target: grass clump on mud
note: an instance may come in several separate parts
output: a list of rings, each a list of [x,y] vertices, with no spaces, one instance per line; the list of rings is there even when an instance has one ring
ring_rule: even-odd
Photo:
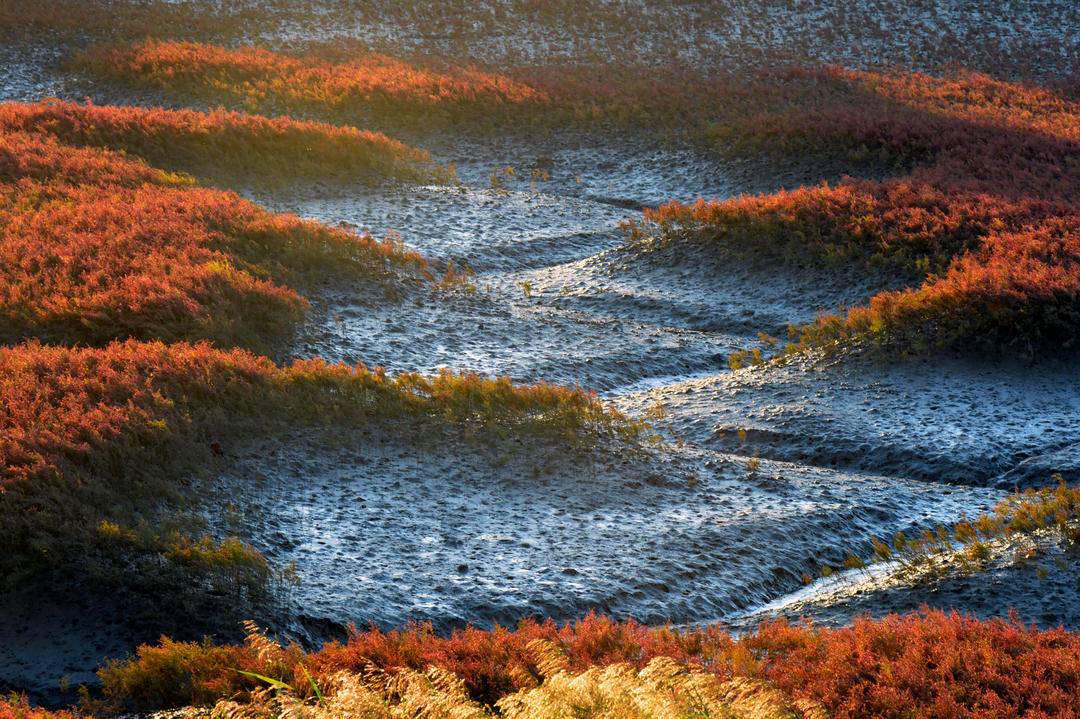
[[[306,301],[285,282],[307,283],[330,278],[366,279],[394,294],[398,285],[426,278],[426,261],[397,243],[266,211],[232,193],[196,187],[188,177],[164,172],[107,149],[71,147],[49,136],[20,132],[0,134],[0,338],[10,343],[28,338],[98,344],[114,339],[209,339],[221,344],[264,349],[287,331],[306,309]]]
[[[104,106],[56,101],[0,104],[0,131],[36,133],[49,136],[66,145],[110,148],[138,156],[155,166],[183,171],[220,181],[237,180],[260,184],[307,178],[373,181],[392,179],[416,182],[450,182],[453,173],[435,164],[428,153],[408,146],[381,133],[283,117],[274,118],[220,110],[207,112],[153,108]]]
[[[307,360],[283,367],[241,350],[221,351],[204,344],[127,342],[100,348],[51,347],[33,343],[0,349],[0,561],[10,579],[54,566],[71,567],[99,554],[102,567],[129,553],[145,559],[145,573],[154,574],[153,566],[160,558],[184,566],[214,570],[239,567],[254,573],[253,582],[266,576],[265,562],[236,543],[215,544],[185,535],[180,526],[157,531],[161,506],[196,506],[199,498],[187,496],[191,482],[233,442],[264,436],[301,424],[347,432],[371,426],[401,427],[419,436],[457,427],[476,441],[494,442],[509,434],[559,441],[561,447],[587,449],[598,443],[637,440],[643,426],[609,408],[586,391],[545,384],[516,385],[507,380],[444,372],[432,377],[409,373],[391,376],[382,371]]]
[[[734,710],[734,716],[873,717],[979,717],[990,711],[1002,718],[1024,717],[1033,711],[1046,716],[1075,717],[1075,697],[1080,685],[1080,637],[1060,629],[1043,631],[1000,619],[984,621],[929,610],[919,614],[874,620],[862,618],[846,629],[826,629],[774,621],[736,639],[717,625],[693,629],[654,628],[592,616],[565,626],[526,620],[515,629],[463,629],[441,638],[423,624],[392,632],[355,632],[346,643],[333,643],[310,655],[293,646],[279,646],[253,630],[245,644],[221,646],[163,641],[159,646],[141,646],[136,657],[112,663],[101,671],[106,697],[119,706],[144,708],[230,703],[218,706],[237,715],[249,708],[261,716],[280,703],[317,715],[319,705],[340,706],[387,685],[414,690],[390,694],[380,716],[405,716],[409,706],[460,706],[464,716],[488,716],[491,707],[541,718],[563,716],[566,705],[582,707],[585,716],[632,716],[649,707],[648,716],[699,717],[702,705]],[[292,687],[276,698],[254,674],[273,679]],[[658,692],[654,678],[700,693]],[[750,711],[756,697],[761,714]]]
[[[1080,486],[1070,487],[1061,475],[1054,475],[1056,486],[1018,492],[999,502],[991,513],[983,513],[972,519],[964,518],[951,527],[939,525],[912,536],[900,531],[890,539],[875,538],[871,540],[871,555],[866,557],[851,553],[843,563],[844,569],[861,569],[874,562],[898,562],[904,572],[922,572],[936,559],[945,560],[945,564],[936,568],[945,571],[954,567],[967,571],[977,570],[993,557],[993,543],[1018,537],[1030,537],[1046,531],[1054,532],[1068,546],[1076,546],[1080,541]],[[831,575],[834,568],[826,566],[822,570],[823,577]]]
[[[724,152],[742,153],[838,152],[858,160],[869,157],[901,169],[902,176],[884,180],[856,179],[767,195],[688,204],[673,202],[645,213],[644,223],[629,226],[631,238],[641,243],[771,253],[779,260],[861,263],[907,274],[917,287],[877,294],[866,306],[823,318],[795,333],[802,344],[822,345],[855,338],[869,338],[906,349],[983,345],[1028,353],[1041,349],[1074,346],[1080,302],[1080,107],[1062,93],[966,72],[940,77],[901,72],[879,73],[828,69],[783,74],[764,86],[761,110],[742,107],[715,128],[716,141]]]

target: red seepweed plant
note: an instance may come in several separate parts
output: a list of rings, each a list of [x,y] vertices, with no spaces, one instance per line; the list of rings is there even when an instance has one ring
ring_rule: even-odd
[[[354,53],[341,62],[312,56],[300,57],[253,47],[228,48],[204,43],[147,40],[139,43],[90,49],[79,60],[80,65],[97,74],[121,82],[130,82],[222,101],[238,102],[250,110],[271,108],[289,111],[309,111],[313,109],[334,117],[393,117],[400,121],[410,113],[421,112],[420,119],[427,124],[441,118],[539,106],[548,101],[543,93],[508,76],[467,65],[442,65],[436,67],[370,52]]]
[[[59,142],[47,136],[17,132],[0,133],[0,182],[8,183],[23,179],[41,181],[60,180],[74,184],[119,186],[133,188],[148,184],[183,187],[193,185],[194,181],[185,175],[165,172],[107,149],[76,148]]]
[[[452,172],[437,165],[427,152],[408,146],[381,133],[317,122],[217,110],[209,112],[133,107],[102,106],[53,100],[34,103],[0,103],[0,132],[26,132],[51,137],[67,145],[109,148],[138,156],[155,166],[182,170],[206,177],[267,184],[305,176],[323,179],[432,181],[445,182],[452,180]]]
[[[354,633],[345,644],[334,643],[308,656],[296,647],[278,647],[257,634],[244,645],[222,646],[171,642],[141,647],[134,659],[112,663],[100,672],[107,697],[123,706],[147,708],[209,703],[257,688],[257,683],[236,669],[280,679],[304,690],[308,671],[325,686],[329,677],[341,671],[363,673],[373,666],[388,671],[437,667],[459,675],[472,699],[489,704],[510,693],[536,686],[541,676],[528,643],[544,639],[565,655],[569,671],[624,662],[641,667],[657,656],[704,668],[724,679],[743,677],[768,680],[792,698],[813,701],[837,719],[1013,718],[1039,716],[1070,719],[1080,714],[1080,636],[1060,629],[1040,630],[1004,619],[981,621],[953,613],[925,610],[921,613],[875,620],[860,618],[850,628],[830,629],[774,621],[736,639],[719,626],[694,629],[651,628],[592,615],[566,626],[525,620],[515,629],[463,629],[441,637],[424,624],[386,633],[375,629]]]
[[[266,211],[232,193],[200,188],[85,186],[25,179],[0,187],[0,335],[15,340],[35,336],[53,340],[101,343],[113,338],[212,339],[223,344],[263,347],[300,316],[307,303],[282,281],[304,278],[314,272],[367,276],[379,281],[393,281],[396,268],[401,275],[424,270],[423,258],[393,243]]]
[[[300,317],[307,303],[285,283],[328,277],[367,279],[395,294],[397,285],[426,280],[426,261],[394,240],[377,241],[372,237],[264,210],[232,193],[197,187],[189,176],[158,170],[134,158],[98,147],[72,147],[56,137],[88,143],[85,133],[96,133],[93,114],[82,117],[69,106],[0,106],[0,116],[13,112],[44,113],[21,126],[43,132],[0,131],[0,332],[0,339],[12,342],[34,337],[55,341],[100,344],[116,338],[211,339],[225,345],[266,348]],[[156,117],[176,118],[140,110],[131,116],[153,128]],[[126,127],[117,134],[148,137],[154,133]],[[69,120],[87,128],[77,132],[64,124]],[[95,142],[105,142],[110,133],[101,130]]]
[[[879,181],[855,179],[769,195],[689,204],[674,202],[644,213],[646,224],[658,227],[661,242],[678,241],[737,250],[752,246],[785,257],[812,257],[843,262],[885,263],[902,269],[922,284],[906,291],[881,293],[844,316],[827,316],[795,333],[803,344],[830,344],[837,340],[868,337],[907,348],[980,344],[1026,351],[1074,345],[1080,302],[1080,105],[1052,91],[965,72],[943,79],[917,73],[873,73],[830,69],[783,74],[763,91],[779,110],[746,111],[723,122],[714,133],[726,152],[790,152],[836,148],[871,156],[909,170],[904,177]],[[630,225],[634,238],[647,234],[647,227]]]

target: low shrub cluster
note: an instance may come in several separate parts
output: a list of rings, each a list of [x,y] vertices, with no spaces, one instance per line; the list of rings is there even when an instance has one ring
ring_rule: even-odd
[[[197,187],[187,175],[164,172],[111,149],[72,146],[69,142],[125,145],[124,136],[144,138],[127,144],[128,150],[158,146],[162,140],[146,140],[161,129],[211,116],[108,109],[99,117],[95,108],[66,105],[7,105],[0,105],[0,211],[0,341],[15,342],[32,337],[55,341],[100,344],[113,339],[210,339],[220,344],[265,349],[293,325],[307,304],[286,282],[307,282],[328,277],[367,279],[391,292],[401,283],[428,277],[424,258],[396,243],[266,211],[232,193]],[[108,118],[127,117],[133,123],[120,122],[109,130]],[[252,129],[242,124],[241,135]]]
[[[193,179],[182,174],[168,173],[110,150],[78,148],[63,144],[43,135],[20,133],[0,133],[0,182],[9,183],[24,179],[38,181],[60,180],[77,185],[139,187],[145,184],[168,186],[194,186]]]
[[[473,129],[501,129],[506,126],[547,128],[568,124],[592,127],[628,126],[671,129],[703,128],[716,98],[730,95],[738,80],[723,72],[707,78],[681,62],[640,68],[606,62],[548,64],[501,68],[476,66],[430,56],[401,59],[344,43],[309,48],[305,54],[287,54],[249,46],[232,48],[203,43],[167,41],[144,42],[97,47],[82,54],[75,63],[86,72],[117,82],[158,89],[257,111],[299,112],[351,123],[366,121],[416,125],[425,129],[455,122]]]
[[[254,47],[229,48],[202,43],[148,40],[140,43],[95,48],[83,54],[78,63],[90,72],[120,82],[144,85],[220,102],[238,103],[250,110],[310,113],[351,121],[392,117],[398,123],[411,116],[425,125],[459,117],[497,114],[505,109],[537,107],[549,99],[530,86],[503,75],[471,66],[408,61],[376,53],[354,53],[345,61],[324,60],[316,56],[294,56]]]
[[[882,293],[844,315],[825,317],[794,333],[803,345],[868,337],[905,348],[962,347],[977,343],[1027,352],[1073,345],[1080,309],[1080,106],[1058,93],[969,73],[939,78],[916,73],[877,73],[827,69],[787,73],[765,85],[758,102],[771,110],[728,110],[732,117],[719,125],[715,135],[724,151],[786,153],[838,149],[859,158],[870,156],[904,169],[905,176],[880,181],[857,179],[768,195],[689,204],[673,203],[645,212],[645,224],[630,224],[631,239],[642,240],[657,231],[660,241],[775,253],[775,257],[887,264],[909,274],[918,286],[904,291]]]
[[[767,625],[745,640],[747,648],[761,659],[762,673],[784,692],[818,701],[834,719],[869,717],[1075,717],[1080,710],[1074,698],[1080,693],[1080,637],[1062,629],[1042,631],[1026,627],[1014,620],[982,620],[937,612],[903,616],[891,616],[881,620],[857,619],[853,626],[837,630],[811,629],[779,623]]]
[[[424,270],[423,258],[397,244],[266,211],[232,193],[200,188],[95,186],[25,180],[0,186],[0,336],[12,341],[34,336],[52,341],[102,343],[114,338],[211,339],[221,344],[264,348],[302,315],[306,302],[282,281],[312,279],[315,275],[365,277],[392,285],[398,277]]]
[[[452,180],[452,172],[436,165],[427,152],[413,148],[379,133],[284,117],[274,118],[220,110],[207,112],[153,108],[102,106],[56,101],[0,104],[0,132],[27,132],[48,136],[68,145],[108,148],[136,155],[153,165],[220,180],[240,179],[246,182],[271,183],[302,177],[372,181],[391,179],[426,182]]]
[[[441,638],[422,625],[387,634],[376,630],[355,633],[346,644],[333,644],[314,655],[274,644],[255,631],[243,645],[223,646],[170,642],[140,648],[137,657],[109,665],[100,672],[109,698],[127,706],[206,705],[229,698],[232,711],[241,710],[253,694],[257,705],[266,699],[264,676],[290,686],[290,701],[307,699],[311,705],[334,701],[343,674],[411,682],[419,675],[444,678],[433,685],[477,713],[497,704],[503,712],[530,709],[536,717],[563,716],[558,708],[587,697],[583,707],[595,710],[633,699],[606,691],[607,681],[646,689],[640,700],[654,693],[639,683],[663,672],[677,687],[693,681],[703,701],[712,696],[736,706],[743,700],[796,715],[847,718],[1078,716],[1075,698],[1080,690],[1080,636],[1061,630],[1040,630],[1002,619],[985,621],[930,610],[878,620],[858,619],[851,627],[830,630],[775,621],[736,639],[718,626],[694,629],[648,628],[595,616],[564,626],[526,621],[515,630],[462,630]],[[690,693],[670,692],[652,708],[661,716],[702,716],[683,703],[695,699]],[[314,688],[326,687],[321,702]]]

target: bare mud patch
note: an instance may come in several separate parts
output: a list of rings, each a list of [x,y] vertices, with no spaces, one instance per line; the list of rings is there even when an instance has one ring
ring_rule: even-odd
[[[884,287],[903,286],[903,281],[845,267],[797,266],[772,259],[747,257],[736,252],[680,250],[672,247],[646,251],[624,243],[577,262],[523,271],[513,278],[516,283],[528,282],[542,299],[553,306],[611,316],[645,318],[660,324],[741,337],[745,344],[757,343],[759,331],[784,339],[788,325],[810,321],[819,314],[862,303]]]
[[[865,544],[872,536],[954,518],[962,512],[991,506],[1001,493],[963,487],[943,494],[938,485],[771,462],[749,475],[741,458],[690,448],[573,456],[557,449],[510,443],[486,446],[432,439],[428,445],[375,431],[367,437],[328,437],[300,433],[272,443],[256,443],[233,451],[234,467],[213,483],[232,504],[249,541],[278,564],[295,563],[300,580],[289,600],[296,614],[337,624],[395,626],[412,619],[433,621],[441,630],[467,623],[488,626],[532,616],[572,619],[592,610],[654,623],[704,621],[764,602],[799,587],[801,574],[825,562],[839,562],[851,546]]]
[[[1076,446],[1080,398],[1075,387],[1080,371],[1075,363],[1046,361],[1031,365],[936,356],[923,358],[883,358],[867,351],[829,357],[803,356],[783,364],[749,368],[709,378],[677,383],[623,399],[620,404],[631,412],[659,402],[668,408],[677,433],[708,447],[821,466],[848,468],[940,482],[993,486],[1024,461]],[[1049,471],[1041,483],[1050,481]]]

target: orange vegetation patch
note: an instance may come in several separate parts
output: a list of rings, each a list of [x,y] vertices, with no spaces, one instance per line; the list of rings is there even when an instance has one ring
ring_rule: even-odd
[[[312,47],[302,57],[253,47],[228,48],[204,43],[150,40],[138,43],[99,47],[83,53],[76,62],[83,70],[111,80],[244,107],[248,110],[302,112],[350,122],[366,119],[431,128],[445,122],[464,121],[471,128],[503,129],[504,125],[549,127],[566,123],[589,126],[700,127],[709,116],[717,97],[727,97],[737,85],[728,74],[705,78],[697,69],[678,64],[645,67],[601,61],[504,68],[463,65],[452,59],[429,57],[405,59],[374,53],[347,41]]]
[[[10,489],[25,481],[65,474],[71,467],[94,462],[102,453],[123,452],[138,444],[155,444],[181,435],[203,410],[212,411],[210,419],[224,423],[215,431],[243,428],[244,421],[270,427],[274,416],[302,419],[408,418],[473,427],[476,431],[496,433],[517,428],[568,440],[607,437],[634,438],[640,427],[584,390],[548,384],[515,385],[508,380],[445,372],[430,377],[412,373],[389,375],[381,370],[330,364],[320,360],[299,361],[285,368],[241,350],[223,351],[202,345],[124,342],[98,349],[49,347],[33,343],[0,349],[0,488]]]
[[[726,106],[719,108],[713,134],[717,143],[735,143],[737,149],[811,150],[831,143],[849,150],[865,142],[869,151],[882,152],[896,160],[916,151],[932,155],[981,144],[1014,144],[1026,133],[1028,141],[1080,139],[1080,127],[1077,120],[1077,103],[1067,91],[996,79],[984,74],[965,71],[939,76],[913,72],[876,72],[827,67],[764,74],[744,81]]]
[[[31,706],[24,697],[14,695],[7,698],[0,697],[0,719],[76,719],[76,714],[68,711],[49,711]]]
[[[178,189],[146,185],[138,188],[75,186],[24,180],[0,186],[0,334],[11,339],[33,336],[63,341],[102,342],[112,338],[205,338],[229,345],[263,346],[299,316],[306,304],[295,291],[274,282],[320,271],[389,278],[393,266],[424,266],[421,258],[394,245],[285,215],[271,214],[233,194],[209,189]]]
[[[97,185],[115,185],[134,188],[146,184],[181,186],[191,185],[192,181],[184,176],[167,173],[109,150],[92,150],[67,146],[47,137],[22,133],[0,133],[0,182],[11,182],[25,178],[42,181],[57,178],[76,184]]]
[[[421,111],[424,122],[464,112],[489,111],[500,108],[531,106],[543,103],[547,97],[531,87],[506,76],[471,66],[442,66],[437,69],[375,53],[357,53],[344,62],[297,57],[254,47],[230,48],[198,43],[148,40],[140,43],[90,50],[81,59],[82,65],[104,77],[215,99],[241,103],[249,109],[272,109],[288,111],[316,110],[336,116],[350,118]]]
[[[301,689],[308,686],[307,672],[324,680],[339,671],[363,672],[372,664],[383,669],[440,667],[460,675],[471,697],[487,704],[516,690],[535,686],[541,675],[527,644],[536,639],[547,640],[566,653],[571,671],[621,662],[642,666],[658,655],[697,665],[724,678],[743,676],[768,679],[793,698],[818,702],[835,719],[954,717],[958,719],[993,716],[1002,719],[1037,716],[1073,719],[1080,709],[1074,700],[1080,691],[1080,635],[1060,630],[1042,631],[1005,620],[980,621],[955,615],[929,611],[919,614],[880,620],[860,619],[845,629],[814,629],[776,621],[736,640],[719,627],[685,630],[655,628],[593,616],[567,626],[526,621],[515,630],[461,630],[442,638],[423,625],[392,632],[368,631],[355,634],[344,644],[334,644],[306,657],[297,647],[278,648],[256,635],[243,645],[225,647],[164,641],[159,647],[143,646],[131,661],[113,663],[101,671],[107,696],[124,705],[144,708],[206,703],[257,687],[257,683],[236,672],[237,668],[284,680]]]
[[[151,109],[49,101],[30,104],[0,103],[0,131],[41,133],[68,145],[110,148],[139,156],[156,166],[183,170],[212,178],[233,177],[264,183],[302,176],[371,181],[388,178],[416,181],[448,181],[451,173],[437,166],[426,151],[415,149],[379,133],[283,117],[272,118],[235,112]]]
[[[645,213],[646,222],[659,226],[661,241],[689,241],[704,246],[771,250],[783,256],[808,256],[845,261],[886,262],[924,279],[918,288],[881,294],[842,317],[826,317],[800,331],[803,342],[816,344],[867,336],[908,347],[965,345],[976,342],[1023,351],[1074,345],[1080,312],[1080,105],[1050,91],[967,73],[941,79],[916,73],[886,74],[831,69],[786,74],[763,90],[763,97],[788,97],[788,103],[774,102],[779,109],[725,121],[714,134],[727,151],[786,152],[838,148],[912,169],[903,178],[880,181],[849,179],[839,183],[762,196],[692,204],[672,203]],[[647,228],[631,226],[632,234],[640,238]]]
[[[222,344],[265,348],[301,315],[307,303],[283,282],[330,277],[368,278],[389,289],[404,281],[418,281],[426,272],[424,259],[398,244],[266,211],[232,193],[194,187],[189,177],[167,173],[108,149],[71,147],[46,135],[0,131],[0,340],[12,342],[35,336],[49,341],[102,343],[114,338],[211,339]]]

